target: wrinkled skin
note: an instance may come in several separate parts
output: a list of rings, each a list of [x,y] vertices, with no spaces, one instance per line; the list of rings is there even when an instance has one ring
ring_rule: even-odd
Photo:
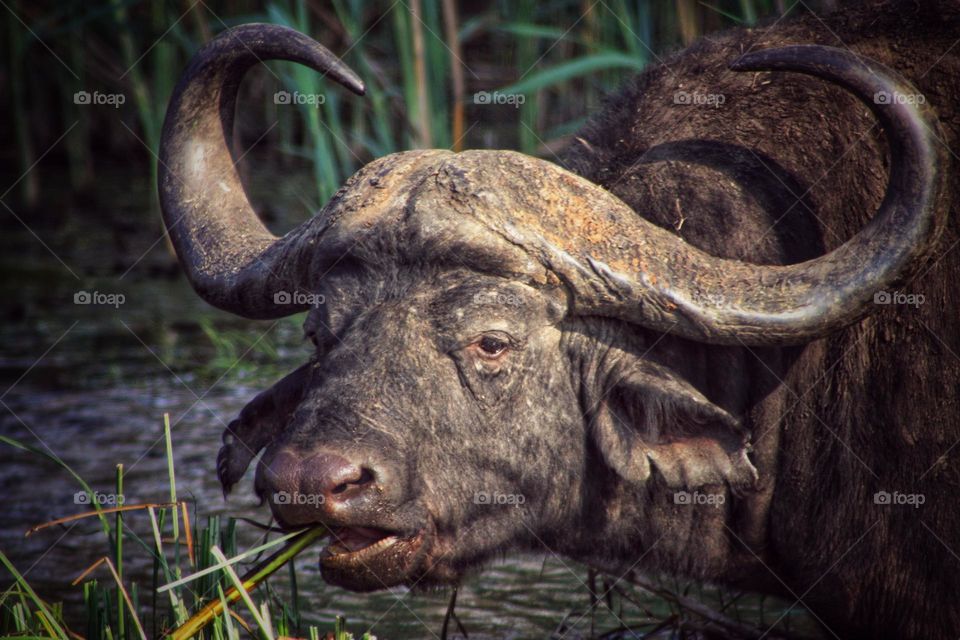
[[[327,524],[378,526],[410,536],[423,532],[427,539],[401,579],[411,583],[430,573],[423,583],[455,582],[469,566],[518,541],[532,547],[543,526],[559,522],[581,492],[576,460],[584,458],[582,434],[567,427],[581,422],[571,361],[564,356],[557,306],[534,289],[506,281],[463,272],[436,273],[426,269],[418,278],[405,277],[371,291],[369,276],[326,279],[330,298],[351,302],[314,313],[311,332],[321,363],[284,435],[268,449],[258,471],[257,488],[264,493],[270,468],[282,451],[293,451],[297,459],[319,449],[330,450],[376,470],[385,493],[362,509],[354,509],[347,521]],[[475,505],[475,492],[536,495],[536,503],[523,508]],[[316,522],[317,514],[308,507],[277,512],[288,527]],[[345,575],[337,581],[359,590],[388,587],[381,574],[366,583]],[[485,353],[477,342],[487,335],[509,344],[497,358]],[[437,474],[452,460],[471,460],[458,474]],[[537,428],[530,428],[528,417],[533,410],[542,412]],[[556,398],[548,413],[542,411],[543,398]],[[534,375],[546,366],[551,375]],[[552,488],[543,492],[547,477]],[[497,303],[497,296],[511,304]]]
[[[571,315],[560,288],[536,287],[453,265],[398,264],[369,255],[342,260],[319,285],[328,303],[310,313],[304,331],[317,347],[312,362],[243,410],[219,467],[226,488],[238,481],[252,456],[264,446],[255,487],[287,528],[321,522],[346,536],[390,534],[397,541],[348,563],[338,552],[321,559],[325,579],[356,590],[457,583],[469,571],[507,550],[550,550],[620,572],[628,567],[716,581],[797,599],[838,637],[955,638],[960,614],[951,597],[959,591],[960,516],[955,506],[960,477],[951,446],[960,434],[960,325],[956,319],[960,262],[957,208],[954,204],[939,250],[908,291],[926,296],[922,308],[884,307],[860,323],[809,344],[778,348],[705,345],[612,319]],[[949,48],[960,34],[956,6],[943,2],[926,14],[911,3],[781,23],[773,30],[724,34],[643,74],[609,102],[562,158],[567,167],[610,190],[640,214],[712,254],[763,264],[789,264],[823,254],[863,227],[884,194],[888,153],[868,113],[840,90],[813,79],[762,74],[753,79],[726,73],[725,62],[744,48],[805,41],[836,45],[835,35],[904,74],[935,104],[952,148],[959,148],[956,85],[960,64]],[[704,86],[725,94],[733,108],[708,110],[670,106],[677,87]],[[310,473],[330,467],[332,454],[365,471],[330,490]],[[923,508],[880,507],[871,500],[877,491],[924,494]],[[324,505],[279,503],[279,490],[328,496]],[[678,490],[722,497],[720,506],[677,504]],[[523,504],[484,504],[478,493],[523,496]],[[338,491],[349,496],[349,509],[333,504]]]
[[[565,320],[556,301],[528,286],[458,270],[403,272],[403,278],[347,267],[325,279],[324,298],[351,302],[316,310],[308,321],[308,336],[317,344],[317,365],[305,383],[304,397],[280,437],[271,443],[258,466],[257,490],[266,501],[278,487],[306,492],[305,481],[287,475],[289,460],[305,460],[318,451],[332,451],[376,472],[384,491],[343,519],[319,513],[311,506],[273,505],[282,525],[296,527],[321,521],[330,526],[373,526],[424,540],[398,573],[393,557],[381,570],[352,574],[324,573],[332,581],[357,590],[379,589],[398,582],[422,585],[457,582],[466,571],[506,548],[552,549],[593,561],[617,557],[616,547],[598,549],[594,537],[578,541],[569,528],[581,521],[623,536],[632,525],[616,518],[616,513],[650,509],[677,511],[672,490],[727,479],[749,487],[756,478],[749,461],[729,459],[742,451],[744,438],[736,419],[698,393],[665,363],[671,358],[656,335],[647,338],[608,320]],[[522,505],[476,504],[476,493],[524,496]],[[484,336],[509,344],[495,357],[483,350]],[[625,536],[617,542],[639,555],[645,551],[643,540]],[[650,534],[660,538],[673,524],[660,518]],[[652,501],[639,497],[658,485],[661,489]],[[436,473],[457,460],[458,473]],[[683,450],[671,453],[668,444],[683,439]],[[610,466],[637,485],[621,484]],[[644,466],[649,457],[656,474]],[[704,440],[697,449],[692,438]]]

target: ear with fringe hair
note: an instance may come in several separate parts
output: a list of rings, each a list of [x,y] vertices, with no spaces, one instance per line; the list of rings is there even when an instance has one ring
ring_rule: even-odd
[[[757,471],[749,459],[749,435],[737,419],[709,400],[693,386],[665,367],[647,360],[630,357],[630,362],[604,377],[611,382],[592,403],[591,428],[594,441],[607,464],[626,480],[645,484],[655,472],[669,488],[692,489],[713,484],[726,484],[734,488],[751,486],[757,479]]]

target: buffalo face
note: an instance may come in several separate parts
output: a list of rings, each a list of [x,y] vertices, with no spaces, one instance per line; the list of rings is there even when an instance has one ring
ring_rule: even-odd
[[[320,524],[332,529],[331,543],[320,557],[324,577],[330,582],[356,590],[372,590],[402,584],[422,586],[457,582],[464,572],[510,549],[567,548],[556,533],[608,520],[620,506],[608,499],[611,476],[628,488],[660,486],[689,489],[709,484],[752,485],[757,474],[747,455],[747,438],[735,419],[654,358],[654,348],[639,335],[624,341],[625,324],[568,318],[559,299],[526,285],[457,268],[450,271],[423,270],[398,272],[353,263],[328,276],[322,289],[325,304],[311,312],[305,328],[317,351],[301,380],[302,391],[266,450],[257,469],[256,489],[282,525],[291,528]],[[232,425],[228,433],[243,433],[242,426]]]
[[[263,455],[257,471],[256,490],[269,502],[278,521],[289,528],[321,523],[333,530],[332,544],[323,552],[322,565],[326,580],[363,591],[396,585],[455,581],[463,570],[505,548],[535,542],[540,520],[560,517],[577,499],[577,469],[583,465],[583,433],[569,428],[582,422],[568,361],[562,354],[559,305],[537,290],[507,280],[455,271],[420,276],[414,284],[399,284],[411,280],[368,273],[333,275],[326,279],[324,298],[329,303],[311,312],[306,331],[317,347],[303,396],[288,425]]]

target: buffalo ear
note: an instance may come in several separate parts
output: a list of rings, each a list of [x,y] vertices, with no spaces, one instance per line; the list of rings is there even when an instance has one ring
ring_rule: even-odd
[[[607,464],[628,482],[646,483],[655,471],[670,488],[694,489],[709,484],[727,484],[734,488],[752,485],[757,479],[757,471],[748,457],[749,437],[737,419],[709,400],[689,383],[665,367],[643,359],[630,358],[631,362],[607,378],[613,383],[601,390],[602,396],[593,403],[592,428],[594,441]]]

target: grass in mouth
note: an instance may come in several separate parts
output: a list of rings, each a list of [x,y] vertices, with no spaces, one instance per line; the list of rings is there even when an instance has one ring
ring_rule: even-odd
[[[106,507],[95,492],[69,465],[53,453],[1,435],[0,443],[49,459],[66,471],[80,486],[91,509],[34,526],[25,533],[29,536],[86,519],[98,519],[107,551],[70,584],[83,592],[85,629],[73,629],[67,624],[62,604],[48,602],[36,592],[8,556],[0,550],[0,562],[14,579],[11,585],[0,593],[0,636],[25,640],[34,638],[131,640],[148,638],[234,640],[244,636],[271,640],[289,637],[352,639],[341,616],[335,620],[332,630],[323,632],[316,626],[303,627],[296,597],[278,607],[264,591],[268,578],[286,565],[296,584],[294,557],[329,533],[323,526],[282,535],[238,554],[236,521],[231,518],[223,526],[219,517],[210,517],[203,528],[191,522],[189,503],[178,498],[169,417],[163,415],[169,485],[169,501],[132,504],[123,503],[123,465],[117,465],[114,498]],[[148,607],[141,600],[144,587],[124,574],[124,557],[133,553],[147,553],[153,562]],[[148,515],[150,535],[140,536],[125,520],[135,514]],[[240,562],[248,563],[265,553],[270,554],[240,575],[237,568]],[[375,640],[368,632],[361,638]]]

